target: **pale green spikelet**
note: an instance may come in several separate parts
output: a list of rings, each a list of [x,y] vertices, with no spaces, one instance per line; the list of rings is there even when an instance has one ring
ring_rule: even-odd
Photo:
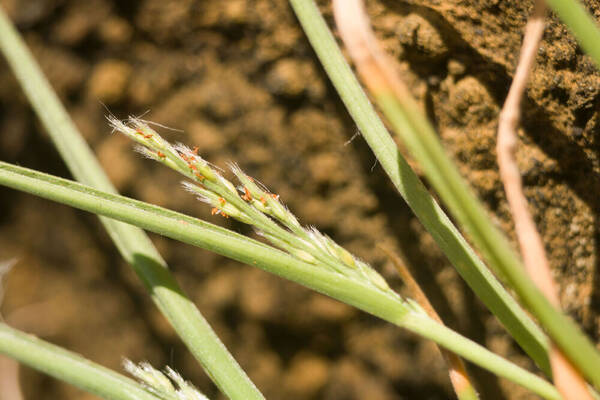
[[[242,211],[233,205],[229,203],[224,199],[211,191],[194,184],[187,182],[182,182],[185,189],[197,195],[198,200],[213,206],[213,214],[217,214],[214,210],[219,210],[218,214],[229,216],[248,224],[252,224],[252,220]]]
[[[286,251],[292,255],[308,263],[316,265],[319,262],[309,252],[299,249],[280,239],[275,236],[265,233],[261,231],[256,231],[259,235],[264,237],[276,246],[281,249]]]
[[[208,400],[208,398],[198,391],[190,382],[186,381],[175,371],[167,366],[164,373],[156,369],[146,362],[136,364],[125,358],[123,362],[125,370],[138,379],[138,380],[148,392],[155,395],[164,400]]]
[[[292,229],[295,227],[299,228],[301,227],[295,216],[279,201],[279,195],[270,192],[251,177],[246,174],[235,164],[231,164],[230,168],[242,185],[239,190],[247,196],[247,201],[249,201],[262,212],[274,217],[284,224]]]
[[[376,271],[370,266],[364,262],[359,260],[355,260],[356,264],[360,269],[362,273],[366,276],[369,281],[381,290],[387,292],[392,291],[388,284],[386,280]]]
[[[174,392],[175,388],[169,379],[159,371],[155,369],[147,362],[141,362],[137,365],[128,359],[124,359],[123,362],[124,369],[139,380],[142,384],[153,392],[161,393],[162,392]]]

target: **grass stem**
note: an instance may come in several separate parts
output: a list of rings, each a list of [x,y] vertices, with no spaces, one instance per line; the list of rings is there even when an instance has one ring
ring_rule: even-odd
[[[434,129],[419,108],[397,73],[396,65],[380,48],[370,27],[360,0],[333,1],[337,23],[360,73],[386,117],[414,156],[421,164],[431,183],[455,217],[461,224],[494,270],[506,279],[525,305],[540,322],[550,336],[570,360],[596,387],[600,387],[600,353],[572,320],[554,308],[525,273],[519,259],[503,234],[494,226],[482,205],[475,196],[445,152]]]
[[[350,67],[341,52],[332,34],[313,0],[289,0],[302,27],[325,70],[353,119],[390,179],[409,206],[465,281],[488,308],[500,321],[511,335],[547,375],[551,376],[547,353],[548,343],[546,336],[498,281],[483,263],[430,194],[418,177],[399,152],[397,146],[362,89]]]
[[[554,387],[546,381],[504,359],[433,320],[415,303],[404,301],[398,296],[383,291],[371,285],[350,278],[322,267],[307,263],[274,248],[230,231],[182,214],[125,197],[105,192],[71,181],[0,161],[0,184],[74,207],[128,223],[171,238],[206,249],[288,279],[362,310],[396,325],[410,330],[437,343],[499,376],[512,380],[545,398],[559,400],[560,396]]]
[[[75,353],[68,351],[32,336],[28,335],[0,322],[0,354],[4,354],[30,367],[64,381],[89,392],[107,399],[116,400],[161,400],[149,393],[138,383],[124,376],[90,361]]]
[[[396,254],[386,246],[380,245],[378,247],[383,250],[394,265],[409,293],[411,298],[415,300],[427,314],[431,318],[441,324],[444,324],[438,313],[437,313],[411,272],[407,264],[405,257]],[[471,379],[468,374],[465,364],[459,356],[443,348],[438,347],[448,367],[450,379],[458,400],[478,400],[479,398]]]
[[[168,269],[167,265],[144,232],[137,228],[108,218],[100,217],[102,223],[123,257],[133,268],[148,289],[152,299],[205,370],[222,392],[232,399],[243,400],[262,400],[263,396],[234,359],[193,303],[183,292]],[[116,192],[91,150],[78,131],[70,117],[22,39],[2,9],[0,7],[0,47],[34,109],[74,177],[79,181],[111,193]]]

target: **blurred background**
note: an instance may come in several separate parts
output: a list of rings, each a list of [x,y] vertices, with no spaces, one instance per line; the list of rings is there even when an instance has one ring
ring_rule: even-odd
[[[19,28],[75,122],[122,194],[198,217],[254,237],[251,228],[210,214],[210,209],[181,189],[179,175],[137,155],[126,138],[111,134],[105,119],[108,110],[120,118],[147,112],[145,118],[185,132],[162,132],[168,139],[198,146],[203,157],[222,168],[231,160],[279,194],[303,224],[313,225],[374,266],[402,293],[403,288],[390,263],[374,245],[383,242],[406,255],[434,306],[449,326],[528,369],[534,367],[469,290],[393,188],[355,127],[321,68],[288,3],[282,0],[88,0],[0,0],[2,6]],[[297,285],[211,253],[150,234],[179,281],[265,396],[271,399],[453,399],[445,368],[435,346],[409,333]],[[122,357],[175,368],[212,399],[223,399],[152,303],[136,276],[122,260],[95,216],[0,186],[0,260],[16,258],[18,262],[5,280],[2,313],[11,325],[79,353],[103,365],[121,371]],[[441,135],[443,142],[503,230],[514,236],[496,166],[494,145],[498,113],[510,83],[531,1],[463,0],[366,1],[375,29],[389,52],[401,62],[404,78]],[[599,334],[598,216],[599,165],[598,152],[600,75],[563,26],[551,15],[525,103],[519,160],[528,198],[545,241],[564,307],[597,342]],[[27,102],[4,60],[0,59],[0,159],[64,177],[71,177]],[[23,366],[19,380],[26,399],[93,399],[90,395]],[[475,367],[470,367],[483,399],[528,399],[534,396]],[[318,2],[331,25],[329,1]],[[600,17],[600,6],[588,0],[590,10]]]

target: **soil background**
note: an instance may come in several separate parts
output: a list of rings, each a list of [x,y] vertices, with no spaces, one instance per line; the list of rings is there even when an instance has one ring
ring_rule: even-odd
[[[185,132],[163,132],[167,138],[198,146],[203,157],[220,167],[232,160],[280,195],[304,224],[314,225],[381,271],[398,291],[404,290],[391,265],[374,245],[383,242],[403,251],[416,269],[417,278],[448,325],[520,365],[535,368],[468,289],[392,187],[370,151],[358,132],[328,81],[285,0],[139,0],[1,0],[120,193],[195,216],[255,237],[250,228],[215,215],[180,188],[180,176],[136,155],[125,138],[109,133],[105,106],[118,117],[145,114],[145,118]],[[453,399],[444,366],[435,346],[411,334],[289,282],[206,251],[150,235],[182,285],[265,396],[271,399]],[[174,367],[212,399],[223,399],[151,302],[137,278],[120,257],[95,216],[0,187],[0,260],[16,257],[19,261],[6,280],[2,313],[11,324],[119,371],[122,357]],[[499,0],[367,1],[374,27],[387,48],[401,63],[404,77],[439,132],[447,148],[499,224],[514,242],[512,226],[497,172],[494,147],[498,113],[510,83],[531,1]],[[546,244],[564,307],[596,342],[600,339],[600,278],[598,261],[599,161],[598,155],[600,74],[564,27],[551,14],[525,103],[518,158],[531,207]],[[0,159],[65,177],[71,177],[4,62],[0,60]],[[27,368],[21,368],[21,384],[27,399],[91,399],[95,397]],[[483,399],[531,399],[534,395],[474,367],[470,367]],[[587,8],[600,17],[598,2],[586,1]],[[329,2],[318,2],[331,24]]]

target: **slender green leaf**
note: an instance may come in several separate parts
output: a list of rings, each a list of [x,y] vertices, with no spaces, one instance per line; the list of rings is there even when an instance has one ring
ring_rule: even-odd
[[[546,337],[485,266],[433,198],[399,152],[396,145],[365,94],[342,54],[313,0],[290,0],[301,24],[324,68],[362,134],[393,183],[416,215],[460,274],[481,300],[498,318],[523,349],[532,357],[540,368],[550,377],[550,369],[547,353],[548,346]]]
[[[307,263],[272,247],[211,224],[179,213],[121,196],[101,191],[78,183],[9,164],[0,161],[0,184],[30,193],[77,208],[129,223],[180,241],[210,250],[238,261],[255,266],[337,299],[399,326],[410,330],[436,342],[463,357],[498,375],[511,380],[546,398],[559,399],[558,393],[551,384],[503,359],[484,348],[429,318],[418,306],[409,301],[402,300],[399,296],[331,271],[322,266]]]
[[[435,131],[397,75],[393,63],[374,45],[369,46],[372,36],[368,31],[356,43],[362,51],[356,51],[354,55],[362,58],[361,63],[368,63],[369,69],[362,69],[363,77],[369,86],[376,101],[398,135],[422,166],[429,180],[451,212],[468,234],[495,272],[504,278],[515,291],[523,303],[540,322],[553,340],[577,369],[595,385],[600,388],[600,354],[591,342],[571,319],[552,306],[527,275],[518,257],[503,234],[497,229],[481,204],[446,153]],[[357,37],[347,36],[350,40]]]
[[[382,93],[375,96],[384,113],[416,158],[422,165],[429,179],[456,218],[470,235],[473,241],[481,250],[485,258],[498,274],[504,277],[533,315],[537,318],[553,340],[573,363],[596,387],[600,388],[600,353],[574,322],[560,311],[554,308],[526,274],[521,262],[503,234],[494,226],[480,202],[472,192],[452,162],[445,153],[433,128],[419,110],[412,107],[406,108],[393,93]]]
[[[149,290],[153,300],[206,371],[223,393],[232,399],[263,399],[262,395],[234,359],[192,302],[185,295],[173,277],[164,261],[144,232],[134,227],[101,216],[101,221],[124,258],[134,269]],[[28,98],[73,175],[78,180],[111,193],[116,191],[77,129],[25,44],[0,7],[0,48],[7,59]]]
[[[14,329],[3,323],[0,323],[0,354],[6,355],[42,372],[106,399],[119,400],[161,400],[149,393],[139,384],[131,379],[90,361],[79,355]]]

